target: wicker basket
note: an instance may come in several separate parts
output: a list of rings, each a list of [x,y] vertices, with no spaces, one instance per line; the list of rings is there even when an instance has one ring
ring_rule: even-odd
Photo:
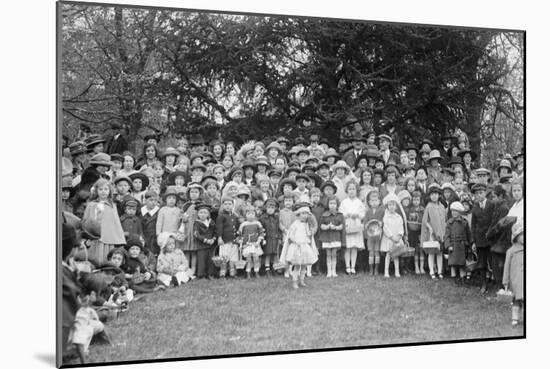
[[[509,304],[513,302],[513,293],[509,290],[500,289],[497,293],[497,301]]]
[[[473,272],[476,268],[478,261],[477,253],[472,252],[466,259],[465,262],[465,270],[468,272]]]
[[[241,242],[238,248],[238,255],[239,261],[238,259],[235,263],[235,268],[241,270],[245,268],[247,262],[245,261],[247,260],[242,259],[242,242]]]
[[[228,262],[228,260],[227,256],[223,256],[217,255],[211,258],[212,261],[215,266],[215,267],[220,268],[220,267]],[[215,248],[213,253],[214,255],[219,252],[219,248],[218,244]]]
[[[366,231],[368,237],[377,237],[381,236],[382,232],[382,225],[380,221],[374,219],[372,220],[371,220],[365,225]]]

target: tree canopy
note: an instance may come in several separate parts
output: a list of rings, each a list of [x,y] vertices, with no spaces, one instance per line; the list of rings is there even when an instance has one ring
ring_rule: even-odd
[[[444,133],[457,129],[467,132],[473,150],[514,151],[521,145],[523,132],[523,33],[513,32],[369,23],[296,17],[234,15],[176,11],[62,4],[62,45],[63,128],[72,133],[81,121],[102,129],[115,119],[130,129],[130,139],[135,138],[145,126],[167,133],[203,133],[208,139],[218,135],[239,141],[284,133],[294,135],[319,130],[336,146],[348,130],[357,126],[393,134],[400,144],[429,137],[437,142]]]

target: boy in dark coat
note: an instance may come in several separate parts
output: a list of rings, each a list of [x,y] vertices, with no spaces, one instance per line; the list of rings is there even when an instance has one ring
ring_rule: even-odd
[[[487,238],[491,245],[490,249],[492,262],[491,266],[493,273],[493,279],[498,288],[502,283],[502,275],[505,261],[506,251],[512,246],[511,239],[511,226],[503,227],[503,218],[506,218],[511,207],[504,188],[500,184],[495,187],[494,192],[496,199],[494,202],[495,206],[494,213],[492,219],[492,223],[487,233]]]
[[[486,237],[487,232],[492,224],[494,212],[494,203],[487,199],[486,193],[487,189],[486,184],[478,183],[471,188],[476,200],[472,210],[472,235],[474,243],[472,250],[477,251],[478,257],[479,272],[481,275],[482,282],[481,293],[487,293],[487,272],[488,266],[491,261],[490,244]]]
[[[451,217],[447,221],[444,240],[444,246],[449,254],[448,264],[451,268],[451,277],[453,278],[457,277],[457,283],[461,283],[466,274],[465,265],[467,252],[472,242],[470,230],[467,220],[462,215],[465,211],[465,209],[461,202],[455,200],[450,206]],[[459,276],[456,272],[457,266],[459,269]]]
[[[235,261],[238,258],[237,253],[237,246],[234,244],[239,224],[238,218],[233,212],[233,199],[230,197],[223,197],[221,203],[222,206],[216,220],[216,234],[218,237],[218,244],[221,250],[226,243],[227,245],[228,262],[221,265],[220,270],[220,277],[224,278],[227,272],[227,264],[229,264],[229,273],[232,278],[236,275]]]
[[[140,238],[143,242],[144,241],[141,219],[136,215],[138,203],[136,199],[129,195],[123,199],[124,214],[120,218],[121,225],[123,229],[125,237],[127,238],[131,236]]]
[[[275,260],[278,250],[280,238],[279,227],[279,217],[276,211],[278,208],[278,204],[277,200],[273,198],[268,198],[265,204],[266,211],[261,215],[259,219],[265,231],[265,243],[263,246],[264,260],[265,274],[272,277],[271,265],[277,260]]]
[[[213,247],[216,241],[216,229],[215,224],[210,217],[211,208],[208,204],[202,203],[198,203],[195,207],[198,218],[193,225],[193,235],[195,239],[197,252],[197,278],[208,277],[208,279],[212,279],[214,274],[214,266],[211,259],[212,255]]]
[[[319,240],[320,234],[320,223],[321,217],[325,211],[325,208],[321,202],[321,192],[317,187],[310,189],[310,199],[313,206],[311,211],[317,222],[317,229],[314,235],[314,239],[318,250],[319,259],[313,266],[313,274],[317,275],[325,272],[321,270],[326,267],[326,257],[325,253],[321,252],[321,241]]]
[[[158,197],[156,193],[152,191],[147,191],[145,194],[145,206],[143,206],[141,210],[142,216],[141,218],[145,249],[149,250],[149,251],[158,256],[160,249],[157,244],[156,226],[159,207],[158,206]]]

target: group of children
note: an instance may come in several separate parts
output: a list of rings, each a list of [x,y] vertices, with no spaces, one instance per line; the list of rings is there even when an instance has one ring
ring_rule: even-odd
[[[202,143],[190,149],[185,139],[159,153],[157,137],[148,137],[140,161],[130,152],[105,154],[101,137],[93,136],[84,142],[76,142],[67,147],[62,182],[64,236],[63,251],[63,297],[69,299],[67,320],[80,323],[67,325],[66,342],[78,344],[83,356],[93,335],[103,330],[100,322],[108,320],[113,310],[124,311],[139,295],[182,285],[196,278],[221,278],[273,276],[279,273],[292,280],[292,288],[306,286],[306,278],[325,271],[327,278],[335,278],[342,256],[345,274],[354,275],[361,269],[376,277],[381,270],[388,279],[393,265],[394,276],[400,278],[402,272],[420,274],[428,273],[432,279],[442,279],[447,272],[459,285],[479,280],[483,294],[491,288],[508,287],[514,292],[513,324],[518,324],[523,298],[523,153],[502,159],[495,171],[474,167],[475,153],[469,150],[462,136],[444,139],[443,154],[429,141],[424,139],[419,148],[410,144],[402,150],[391,150],[391,136],[368,134],[354,138],[349,149],[340,154],[317,135],[312,135],[309,146],[302,141],[292,148],[283,136],[265,146],[263,142],[246,142],[237,151],[234,143],[212,142],[208,152]],[[78,233],[82,241],[74,241]]]

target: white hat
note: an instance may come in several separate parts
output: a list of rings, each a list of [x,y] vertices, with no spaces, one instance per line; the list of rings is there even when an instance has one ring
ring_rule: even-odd
[[[462,203],[458,201],[454,201],[450,206],[450,210],[453,211],[464,212],[465,210],[465,209]]]
[[[453,191],[456,191],[455,187],[450,183],[448,182],[444,183],[443,184],[441,187],[441,190],[450,189]]]
[[[157,238],[157,243],[161,250],[168,244],[168,240],[171,238],[175,238],[175,234],[170,232],[163,232],[159,234]]]
[[[389,202],[394,201],[397,203],[399,203],[399,197],[393,193],[389,193],[386,197],[384,197],[383,201],[383,205],[386,206]]]
[[[350,168],[348,164],[344,161],[343,160],[339,160],[333,165],[332,169],[335,173],[336,171],[336,169],[342,168],[346,170],[346,174],[349,174],[350,170]]]
[[[398,198],[400,202],[407,198],[410,199],[411,199],[411,195],[410,195],[409,191],[405,190],[401,190],[397,195]]]
[[[298,215],[305,212],[305,213],[310,214],[311,214],[309,207],[305,206],[299,208],[294,211],[295,215]]]

